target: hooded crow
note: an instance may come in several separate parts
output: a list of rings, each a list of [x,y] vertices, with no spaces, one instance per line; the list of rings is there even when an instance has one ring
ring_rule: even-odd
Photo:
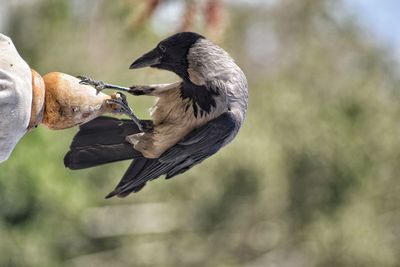
[[[116,187],[106,198],[115,196],[124,197],[133,192],[137,192],[143,188],[147,182],[163,175],[168,179],[184,172],[214,154],[234,139],[242,124],[247,110],[248,100],[248,87],[246,77],[227,52],[199,34],[191,32],[180,32],[162,41],[153,49],[132,63],[130,69],[152,67],[173,72],[181,78],[175,83],[140,86],[122,87],[104,83],[81,76],[82,83],[92,85],[99,91],[106,89],[115,89],[137,95],[148,95],[155,96],[157,100],[151,111],[151,121],[138,120],[125,101],[117,103],[133,120],[100,117],[82,125],[72,141],[70,148],[64,159],[65,166],[71,169],[81,169],[121,160],[134,159]]]

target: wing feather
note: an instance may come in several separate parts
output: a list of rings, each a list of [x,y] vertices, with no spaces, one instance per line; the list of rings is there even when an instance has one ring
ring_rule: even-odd
[[[189,169],[215,153],[229,141],[236,128],[236,119],[232,113],[226,112],[203,126],[193,131],[177,144],[168,150],[158,159],[153,159],[141,158],[133,161],[121,180],[114,190],[106,197],[111,197],[116,195],[123,197],[127,195],[131,192],[137,192],[149,181],[164,175],[169,179],[188,170]]]

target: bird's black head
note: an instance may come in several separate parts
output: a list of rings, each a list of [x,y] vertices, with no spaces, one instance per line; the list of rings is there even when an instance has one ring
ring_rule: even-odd
[[[189,32],[182,32],[173,35],[163,40],[152,50],[142,56],[131,64],[130,69],[143,68],[148,66],[166,70],[171,71],[175,73],[179,76],[184,79],[188,78],[188,74],[187,72],[188,66],[188,62],[187,57],[189,50],[192,46],[198,39],[205,38],[197,33]]]

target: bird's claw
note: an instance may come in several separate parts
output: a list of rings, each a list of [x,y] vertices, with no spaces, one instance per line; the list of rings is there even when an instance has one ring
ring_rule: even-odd
[[[121,102],[128,107],[129,107],[129,104],[128,104],[126,95],[122,93],[117,93],[118,97],[119,96],[118,100],[119,98]]]
[[[150,120],[141,120],[140,123],[139,129],[143,132],[149,132],[153,131],[154,127],[154,125],[152,121]]]
[[[98,81],[86,76],[77,76],[78,80],[79,78],[80,80],[79,84],[89,85],[95,88],[97,92],[95,93],[97,94],[99,93],[106,88],[105,83],[101,81]]]
[[[123,100],[121,95],[120,98],[114,99],[106,99],[105,102],[107,105],[119,107],[120,108],[112,108],[117,112],[121,113],[125,113],[129,110],[128,109],[126,105],[126,101]]]
[[[124,94],[119,93],[120,97],[116,99],[109,99],[105,100],[106,104],[119,106],[119,110],[118,111],[127,115],[136,123],[138,127],[141,132],[148,132],[152,131],[154,126],[152,122],[153,121],[149,121],[143,120],[138,119],[129,106],[127,102],[126,97]]]
[[[111,99],[106,99],[105,102],[107,105],[114,106],[113,108],[116,112],[125,113],[128,111],[132,111],[131,110],[127,101],[126,95],[121,93],[117,93],[113,95]],[[118,108],[114,107],[116,106],[120,107]]]

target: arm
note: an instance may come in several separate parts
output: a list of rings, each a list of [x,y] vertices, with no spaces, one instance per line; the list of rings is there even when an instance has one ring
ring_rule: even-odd
[[[17,143],[27,131],[31,115],[32,89],[32,74],[30,69],[26,62],[19,55],[10,38],[4,35],[0,34],[0,120],[0,162],[7,160]]]

